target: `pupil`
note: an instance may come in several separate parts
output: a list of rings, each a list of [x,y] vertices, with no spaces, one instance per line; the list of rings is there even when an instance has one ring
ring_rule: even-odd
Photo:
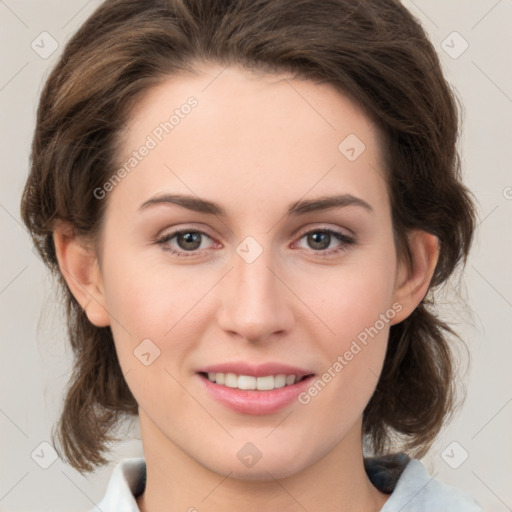
[[[183,249],[193,250],[197,249],[200,245],[200,237],[199,233],[191,232],[186,233],[182,233],[178,235],[178,245]]]
[[[308,242],[312,248],[316,250],[323,249],[327,248],[330,243],[330,233],[315,233],[308,236]]]

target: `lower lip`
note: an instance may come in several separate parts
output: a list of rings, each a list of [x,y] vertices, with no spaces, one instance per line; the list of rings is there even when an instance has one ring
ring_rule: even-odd
[[[295,384],[268,391],[246,390],[241,390],[237,388],[232,388],[209,381],[207,377],[197,374],[212,397],[229,408],[237,412],[245,414],[261,415],[274,413],[284,408],[295,400],[298,394],[305,390],[310,384],[315,375],[310,375],[299,382]]]

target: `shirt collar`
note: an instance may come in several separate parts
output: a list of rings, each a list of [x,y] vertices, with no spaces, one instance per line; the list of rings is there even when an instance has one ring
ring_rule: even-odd
[[[384,492],[392,493],[380,512],[415,512],[419,511],[448,509],[452,512],[481,512],[482,510],[472,498],[460,490],[447,485],[429,475],[423,464],[417,459],[410,459],[402,454],[365,460],[365,468],[372,483]],[[104,497],[94,510],[98,509],[102,512],[140,512],[136,499],[144,490],[146,482],[146,469],[145,458],[123,459],[114,469]]]
[[[140,512],[135,499],[144,491],[146,478],[146,469],[145,458],[131,458],[125,459],[115,466],[103,499],[97,506],[101,512]]]

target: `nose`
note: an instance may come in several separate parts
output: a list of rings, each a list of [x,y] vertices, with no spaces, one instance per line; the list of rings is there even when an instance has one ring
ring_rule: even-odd
[[[221,328],[232,336],[236,336],[251,342],[263,342],[274,335],[288,333],[293,326],[294,318],[292,307],[292,294],[283,282],[282,272],[277,270],[276,263],[269,251],[264,251],[255,261],[247,262],[235,252],[233,256],[233,267],[222,282],[221,297],[221,305],[218,311],[218,321]]]

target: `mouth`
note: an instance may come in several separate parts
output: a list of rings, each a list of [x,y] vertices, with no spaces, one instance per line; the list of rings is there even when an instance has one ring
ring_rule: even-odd
[[[315,374],[296,368],[284,365],[267,364],[255,367],[243,364],[233,365],[232,364],[200,369],[196,374],[200,379],[208,397],[223,406],[237,413],[255,415],[262,415],[275,413],[291,405],[297,399],[297,395],[306,389],[314,379]]]
[[[282,374],[258,376],[248,375],[239,375],[234,373],[212,372],[199,372],[200,375],[213,383],[233,389],[246,390],[269,391],[295,385],[313,374],[306,375]]]

